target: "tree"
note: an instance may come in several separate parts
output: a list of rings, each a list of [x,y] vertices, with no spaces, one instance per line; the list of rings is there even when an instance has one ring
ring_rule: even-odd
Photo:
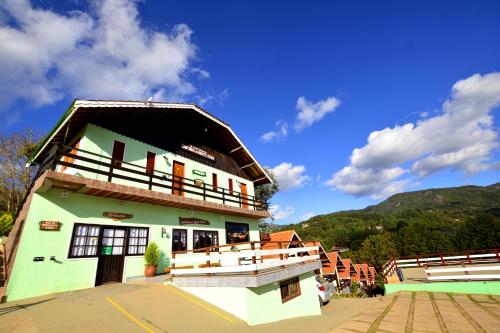
[[[268,183],[260,185],[255,188],[255,199],[263,203],[266,210],[270,207],[270,202],[275,193],[278,192],[279,188],[276,178],[272,171],[267,167],[265,167],[265,172],[269,175],[272,180],[271,184]],[[272,225],[269,220],[263,220],[259,225],[260,230],[265,233],[270,233],[272,230]],[[273,219],[271,216],[271,220]]]
[[[362,246],[358,253],[359,260],[370,265],[375,267],[379,272],[383,264],[384,264],[393,257],[397,256],[397,252],[396,247],[394,241],[389,233],[384,232],[384,233],[372,235],[363,241]]]
[[[11,214],[9,213],[3,212],[5,213],[0,213],[0,237],[3,236],[8,236],[13,224],[13,218]]]
[[[269,175],[272,180],[272,184],[268,183],[260,185],[255,188],[255,199],[261,201],[264,205],[266,209],[270,207],[270,201],[274,194],[279,191],[279,187],[275,176],[271,170],[267,167],[265,167],[265,172]]]
[[[12,213],[16,212],[24,197],[31,183],[35,173],[35,168],[27,168],[26,163],[29,156],[35,148],[38,136],[31,130],[28,129],[22,132],[14,133],[8,136],[0,135],[0,210]]]
[[[462,225],[458,229],[455,237],[455,241],[457,248],[463,250],[470,249],[493,248],[498,246],[498,242],[500,238],[500,221],[490,214],[480,214],[475,217],[470,218]]]

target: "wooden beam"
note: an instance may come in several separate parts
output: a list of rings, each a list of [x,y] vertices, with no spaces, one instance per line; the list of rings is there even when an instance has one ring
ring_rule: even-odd
[[[242,169],[243,169],[253,165],[254,164],[256,163],[254,162],[251,163],[246,165],[242,167],[239,168]]]
[[[238,147],[233,149],[228,153],[231,154],[239,150],[240,149],[242,149],[242,146],[240,146]]]

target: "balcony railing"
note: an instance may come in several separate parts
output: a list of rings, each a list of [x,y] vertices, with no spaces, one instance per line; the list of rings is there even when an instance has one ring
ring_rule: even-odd
[[[201,200],[219,203],[226,205],[262,211],[268,210],[266,205],[251,195],[229,190],[219,186],[215,187],[211,184],[207,184],[202,181],[173,175],[169,173],[127,162],[77,148],[60,145],[54,155],[45,161],[41,168],[50,167],[57,171],[57,165],[65,168],[63,172],[68,172],[72,169],[81,171],[83,176],[114,183],[131,185],[138,187]]]
[[[179,252],[173,252],[171,262],[172,263],[171,272],[172,276],[212,276],[234,274],[246,274],[255,275],[261,272],[266,272],[304,264],[311,262],[315,262],[319,263],[319,255],[311,253],[318,253],[319,246],[302,247],[302,242],[290,242],[263,241],[259,242],[250,242],[217,246],[213,246],[205,248]]]

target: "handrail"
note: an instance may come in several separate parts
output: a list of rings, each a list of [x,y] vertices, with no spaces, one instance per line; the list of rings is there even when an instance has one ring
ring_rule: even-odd
[[[198,186],[196,180],[184,177],[176,176],[159,170],[146,168],[146,167],[108,157],[81,149],[63,145],[60,145],[60,154],[54,154],[55,164],[103,175],[108,177],[108,183],[114,178],[121,179],[146,185],[151,190],[153,186],[177,191],[181,195],[185,193],[202,196],[204,201],[208,198],[221,200],[223,204],[230,203],[234,203],[239,205],[239,207],[252,207],[256,210],[267,210],[266,205],[252,195],[246,194],[236,191],[231,191],[219,186],[214,190],[213,185],[207,185],[204,181]],[[76,159],[77,160],[108,168],[107,171],[93,168],[75,163]],[[114,170],[122,171],[144,177],[144,179],[136,178],[118,173]],[[108,160],[107,161],[97,160],[83,155],[84,153],[93,156]],[[64,156],[72,160],[71,162],[61,158]],[[171,183],[171,185],[160,183],[158,181]],[[76,155],[73,151],[77,151]]]
[[[217,246],[215,247],[219,249],[228,246],[233,246],[237,247],[237,251],[211,251],[212,247],[201,249],[197,249],[179,252],[181,251],[172,252],[171,267],[170,272],[172,276],[203,275],[245,273],[249,273],[256,274],[260,271],[271,269],[281,269],[289,265],[294,265],[305,264],[311,262],[320,262],[319,254],[310,254],[318,251],[319,246],[303,247],[291,247],[289,246],[302,242],[274,241],[265,242],[255,241],[242,243]],[[279,248],[265,248],[263,245],[276,243],[280,244]],[[283,244],[288,246],[283,248]],[[259,248],[255,245],[261,245]]]

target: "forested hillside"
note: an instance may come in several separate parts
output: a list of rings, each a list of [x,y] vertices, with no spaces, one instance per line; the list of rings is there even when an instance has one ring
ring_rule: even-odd
[[[373,261],[373,258],[367,258],[371,248],[383,243],[384,257],[392,255],[407,256],[419,253],[429,253],[450,252],[458,250],[491,247],[497,246],[500,241],[500,183],[487,186],[467,186],[452,188],[434,189],[397,194],[378,204],[361,210],[343,211],[317,216],[296,225],[283,226],[279,229],[294,228],[303,240],[319,240],[328,250],[332,245],[348,247],[351,251],[350,255],[361,260]]]

